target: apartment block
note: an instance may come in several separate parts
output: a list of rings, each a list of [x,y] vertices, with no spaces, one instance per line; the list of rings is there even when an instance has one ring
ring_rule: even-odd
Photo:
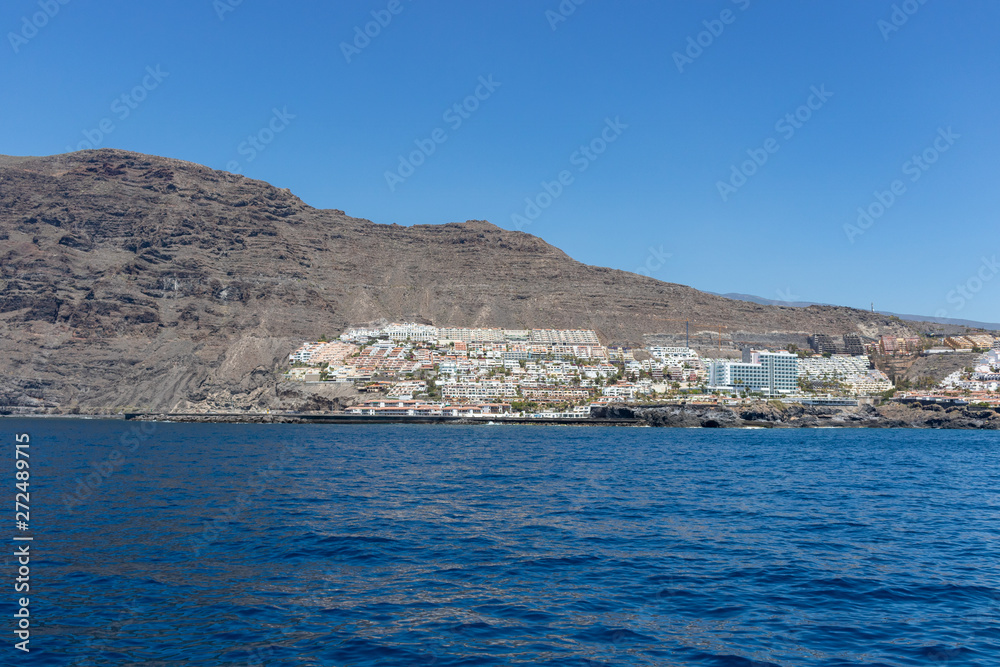
[[[816,333],[809,337],[809,344],[814,351],[819,354],[834,354],[838,351],[836,346],[832,337],[826,334]]]
[[[856,334],[844,334],[843,337],[845,353],[852,356],[864,355],[866,354],[864,341],[860,335]]]
[[[531,342],[536,344],[557,345],[583,345],[600,346],[600,342],[595,332],[591,330],[536,329],[531,330]]]
[[[440,385],[443,398],[456,399],[475,399],[499,397],[512,398],[518,396],[518,383],[487,380],[477,382],[460,382]]]
[[[581,387],[565,386],[525,388],[522,391],[524,399],[543,402],[576,402],[588,399],[591,395],[590,390]]]
[[[718,360],[708,363],[708,387],[728,391],[737,391],[746,390],[771,396],[791,393],[797,390],[798,370],[798,357],[785,351],[777,352],[753,351],[746,349],[744,353],[744,361],[740,362]]]

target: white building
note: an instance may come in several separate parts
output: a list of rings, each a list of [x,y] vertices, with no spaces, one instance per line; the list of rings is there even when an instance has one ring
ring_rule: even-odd
[[[600,346],[600,342],[596,333],[592,330],[550,329],[533,329],[531,332],[531,342],[538,344],[548,344]]]
[[[861,355],[857,356],[835,355],[828,358],[819,356],[800,359],[798,367],[799,376],[808,379],[834,379],[845,380],[854,376],[867,375],[872,367],[868,357]]]
[[[382,333],[392,340],[397,341],[411,340],[412,341],[435,341],[438,339],[439,331],[437,327],[413,323],[403,323],[401,324],[392,324],[385,327]]]
[[[289,355],[288,360],[291,363],[301,363],[310,364],[314,362],[314,357],[321,353],[328,344],[324,342],[305,342],[295,351]]]
[[[744,350],[744,361],[739,362],[720,360],[711,361],[707,366],[708,384],[710,388],[725,391],[740,391],[744,390],[762,393],[769,396],[793,393],[797,390],[798,370],[798,357],[785,351],[775,352]]]
[[[809,381],[834,381],[843,383],[854,395],[868,395],[879,394],[892,388],[892,384],[883,372],[872,368],[868,357],[861,355],[854,356],[834,355],[828,358],[817,356],[800,359],[798,369],[799,377]]]
[[[477,382],[462,382],[443,384],[439,386],[443,397],[449,399],[474,399],[497,398],[513,398],[517,396],[519,387],[517,383],[491,380],[484,380]]]
[[[665,361],[676,359],[690,359],[695,360],[699,358],[696,352],[690,348],[684,347],[651,346],[646,348],[649,353],[654,357]]]
[[[341,340],[350,342],[355,341],[362,341],[370,339],[377,339],[383,335],[383,329],[379,328],[369,328],[358,327],[349,329],[340,335]]]
[[[602,396],[612,397],[622,399],[634,399],[637,394],[641,393],[643,388],[639,385],[635,383],[625,382],[620,382],[616,384],[602,388]]]
[[[505,330],[499,329],[465,328],[453,328],[440,328],[438,331],[438,340],[443,343],[450,342],[481,343],[502,343],[506,342]]]
[[[892,383],[884,373],[878,370],[873,369],[864,375],[857,375],[849,377],[846,382],[850,388],[852,393],[856,395],[873,395],[882,393],[893,388]]]

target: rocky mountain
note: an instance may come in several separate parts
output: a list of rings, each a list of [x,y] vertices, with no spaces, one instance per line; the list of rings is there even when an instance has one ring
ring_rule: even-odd
[[[337,333],[348,325],[383,320],[406,320],[456,326],[594,328],[608,344],[640,345],[651,335],[684,332],[683,320],[693,321],[692,332],[710,332],[722,324],[725,343],[750,334],[802,336],[811,332],[880,334],[905,330],[886,315],[839,307],[790,308],[736,301],[630,273],[582,264],[533,235],[501,229],[485,221],[413,226],[385,225],[306,205],[286,189],[186,162],[115,150],[97,150],[47,157],[0,157],[0,406],[27,406],[55,411],[105,411],[126,407],[166,410],[196,406],[329,407],[344,398],[329,388],[310,393],[278,382],[285,357],[304,340]]]
[[[931,330],[949,335],[956,333],[964,333],[971,330],[992,331],[1000,331],[1000,323],[983,322],[963,319],[920,315],[898,313],[890,311],[878,310],[881,314],[898,317],[908,322],[922,330]],[[785,301],[770,299],[753,295],[738,293],[713,293],[727,298],[757,303],[763,305],[778,305],[798,307],[806,307],[814,305],[832,305],[818,302],[802,301]],[[945,325],[940,327],[927,326],[929,325]]]

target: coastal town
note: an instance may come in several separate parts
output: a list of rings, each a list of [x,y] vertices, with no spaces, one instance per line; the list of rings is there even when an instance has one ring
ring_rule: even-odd
[[[644,404],[677,400],[694,403],[733,404],[751,397],[812,405],[854,405],[892,399],[1000,406],[1000,338],[985,334],[866,339],[854,334],[834,337],[823,333],[808,336],[809,348],[744,345],[722,357],[721,341],[715,357],[689,346],[652,345],[640,348],[604,345],[595,331],[578,329],[447,328],[417,323],[393,323],[380,326],[351,328],[335,339],[305,342],[289,354],[285,380],[308,383],[353,385],[363,398],[345,410],[353,415],[503,417],[576,419],[589,417],[593,408],[617,403]],[[922,381],[918,387],[907,381],[894,381],[886,371],[902,360],[931,355],[961,355],[962,368],[939,382]]]

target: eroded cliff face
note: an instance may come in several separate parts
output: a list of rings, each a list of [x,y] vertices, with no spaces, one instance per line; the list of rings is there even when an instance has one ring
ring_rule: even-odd
[[[608,343],[642,345],[644,334],[683,331],[683,318],[753,332],[872,332],[901,330],[885,316],[844,308],[788,308],[735,301],[629,273],[581,264],[538,238],[480,221],[408,227],[375,224],[334,210],[312,209],[285,189],[186,162],[114,150],[97,150],[43,158],[0,157],[0,406],[33,406],[40,409],[97,411],[127,406],[160,410],[193,405],[222,407],[234,403],[262,409],[287,406],[278,386],[285,356],[304,340],[335,333],[353,323],[409,320],[456,326],[594,328]]]

